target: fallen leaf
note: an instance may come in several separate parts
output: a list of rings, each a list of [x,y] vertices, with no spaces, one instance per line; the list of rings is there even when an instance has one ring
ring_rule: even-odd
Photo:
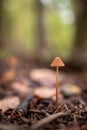
[[[12,88],[17,92],[21,93],[22,94],[27,94],[32,92],[32,88],[28,87],[26,84],[19,82],[15,82],[11,84],[11,88]]]
[[[16,66],[18,64],[18,60],[17,57],[13,56],[7,58],[7,63],[11,66]]]
[[[43,87],[38,87],[40,88],[36,88],[34,91],[35,96],[36,96],[42,99],[44,98],[48,98],[52,97],[55,93],[56,89],[55,91],[55,88]]]
[[[11,70],[9,70],[5,72],[2,74],[2,82],[10,81],[14,80],[16,75],[15,71]]]
[[[48,69],[43,68],[41,69],[34,69],[30,71],[30,76],[31,80],[38,82],[41,86],[54,86],[56,82],[56,75],[55,71]],[[63,74],[59,74],[59,83],[63,82],[64,78],[64,75]]]
[[[60,88],[60,89],[64,96],[71,96],[75,94],[80,94],[81,92],[81,88],[78,86],[74,84],[66,84],[61,87]]]
[[[12,109],[16,108],[20,103],[20,101],[18,97],[16,96],[12,97],[13,96],[8,97],[4,98],[6,99],[0,100],[0,108],[3,112],[11,108]]]

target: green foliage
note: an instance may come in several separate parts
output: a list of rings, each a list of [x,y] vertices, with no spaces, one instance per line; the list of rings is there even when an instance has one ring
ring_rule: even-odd
[[[32,0],[9,0],[5,2],[5,10],[7,11],[10,21],[11,24],[9,25],[11,26],[10,35],[11,44],[10,44],[12,48],[15,48],[15,46],[17,46],[18,46],[26,53],[34,51],[37,43],[36,40],[36,27],[37,25],[35,19],[36,21],[36,15],[37,17],[36,10],[34,2],[36,1]],[[60,18],[57,13],[57,11],[54,7],[50,6],[44,6],[45,11],[44,16],[44,21],[46,33],[46,36],[49,49],[48,55],[52,56],[59,55],[60,55],[65,58],[69,55],[70,49],[72,46],[71,42],[72,44],[73,34],[74,28],[72,24],[66,24],[62,23],[61,19]],[[16,51],[20,51],[19,50],[19,48],[17,49],[17,47],[16,48]],[[14,44],[15,42],[15,45]],[[17,45],[16,44],[17,42]]]
[[[71,46],[72,48],[72,43],[73,33],[74,29],[72,25],[68,24],[66,24],[62,23],[59,17],[56,13],[55,10],[51,9],[50,9],[46,11],[45,23],[47,31],[48,41],[51,52],[50,54],[53,55],[60,55],[64,57],[65,59],[69,54]]]

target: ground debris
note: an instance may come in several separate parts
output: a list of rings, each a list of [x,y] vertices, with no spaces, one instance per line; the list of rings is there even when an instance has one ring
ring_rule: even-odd
[[[6,67],[7,65],[3,65],[0,69],[1,69],[0,86],[0,129],[3,130],[20,130],[18,129],[25,130],[32,130],[37,128],[39,130],[87,130],[87,81],[86,74],[82,76],[78,74],[72,74],[74,75],[63,73],[63,72],[59,74],[59,113],[55,113],[56,109],[55,104],[55,71],[48,69],[44,68],[37,69],[33,69],[29,71],[28,65],[19,64],[19,60],[14,59],[14,56],[13,58],[7,61],[8,67]],[[69,89],[65,90],[66,86]],[[2,80],[1,80],[3,76],[3,82],[1,82]],[[15,77],[14,75],[15,72]]]

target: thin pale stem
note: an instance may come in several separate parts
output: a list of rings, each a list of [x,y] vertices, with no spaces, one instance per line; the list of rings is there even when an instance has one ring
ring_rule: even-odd
[[[56,69],[56,112],[58,112],[58,66]]]

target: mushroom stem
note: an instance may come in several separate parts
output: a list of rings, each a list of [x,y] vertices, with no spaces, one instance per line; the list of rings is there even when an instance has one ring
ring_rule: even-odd
[[[58,66],[56,69],[56,112],[58,112]]]

